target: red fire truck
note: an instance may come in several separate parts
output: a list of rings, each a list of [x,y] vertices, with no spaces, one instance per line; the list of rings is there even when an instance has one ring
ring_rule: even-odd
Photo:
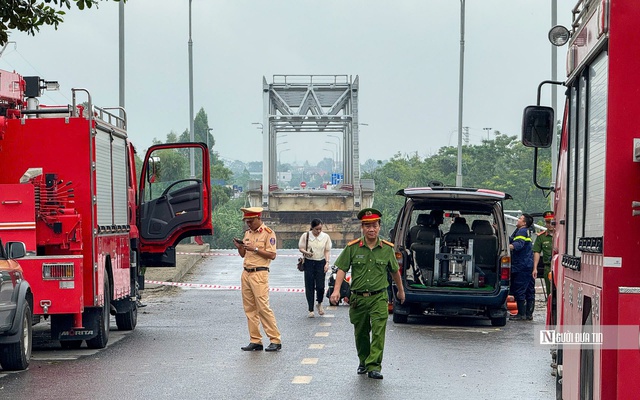
[[[184,143],[154,146],[147,150],[138,183],[134,148],[127,138],[125,111],[120,108],[101,108],[94,106],[89,92],[84,89],[72,89],[72,105],[48,106],[40,104],[38,99],[44,90],[57,84],[37,77],[23,77],[13,72],[0,71],[0,234],[5,241],[25,242],[27,254],[20,262],[33,293],[32,308],[35,320],[50,319],[52,340],[60,340],[63,347],[78,348],[84,339],[89,348],[103,348],[107,344],[112,313],[119,330],[133,330],[137,323],[137,303],[144,266],[175,266],[175,245],[185,237],[212,234],[208,148],[202,143]],[[196,168],[193,174],[181,167],[192,151],[195,156]]]
[[[553,27],[548,37],[558,45],[568,42],[566,82],[543,82],[564,85],[566,89],[566,102],[561,130],[556,182],[553,188],[556,229],[552,262],[553,287],[548,302],[548,328],[554,328],[557,399],[637,399],[640,395],[640,381],[636,375],[640,368],[639,330],[640,320],[640,259],[638,255],[640,239],[640,104],[637,97],[640,92],[640,60],[637,49],[640,38],[640,2],[628,0],[579,0],[573,10],[573,22],[570,30],[562,27]],[[526,107],[523,118],[523,144],[536,148],[549,147],[557,129],[552,108],[540,106],[540,85],[538,92],[538,106]]]

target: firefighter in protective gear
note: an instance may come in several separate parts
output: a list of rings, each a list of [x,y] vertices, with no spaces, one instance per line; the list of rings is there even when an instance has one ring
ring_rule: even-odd
[[[533,277],[533,263],[532,244],[529,229],[533,223],[533,217],[528,214],[522,214],[516,224],[516,229],[510,237],[511,263],[511,292],[516,301],[518,309],[518,314],[510,318],[510,320],[529,320],[533,319],[533,313],[535,306],[535,281]]]

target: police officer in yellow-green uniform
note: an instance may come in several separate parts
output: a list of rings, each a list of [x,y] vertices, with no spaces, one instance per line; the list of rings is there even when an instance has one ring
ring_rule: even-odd
[[[397,287],[397,297],[401,304],[405,299],[405,294],[394,250],[393,243],[379,239],[381,212],[372,208],[367,208],[360,211],[357,217],[361,222],[363,236],[348,243],[335,262],[338,269],[333,293],[330,298],[331,304],[337,304],[340,298],[340,288],[347,272],[351,267],[351,291],[349,317],[354,327],[355,341],[359,362],[357,373],[362,374],[367,373],[369,378],[376,379],[383,379],[381,372],[381,365],[384,347],[386,326],[388,318],[387,274],[390,273]]]
[[[236,238],[233,242],[240,256],[244,258],[243,266],[244,270],[241,277],[241,290],[244,310],[246,315],[250,337],[250,343],[246,346],[240,348],[245,351],[263,351],[262,336],[260,329],[260,324],[270,340],[270,345],[263,349],[269,352],[278,351],[282,349],[281,338],[274,314],[269,304],[269,263],[276,258],[276,236],[274,231],[262,223],[261,219],[262,207],[252,207],[250,208],[241,208],[243,215],[243,220],[249,228],[245,233],[242,240]]]
[[[538,235],[533,245],[533,251],[534,263],[533,276],[535,280],[537,277],[537,266],[541,258],[544,266],[544,274],[543,278],[545,283],[546,289],[545,293],[550,294],[550,284],[549,275],[551,267],[551,260],[553,248],[553,235],[555,231],[555,217],[553,211],[547,211],[542,214],[545,222],[546,230],[538,234]]]

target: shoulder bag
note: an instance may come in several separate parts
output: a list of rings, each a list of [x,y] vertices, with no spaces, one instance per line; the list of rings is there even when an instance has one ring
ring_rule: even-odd
[[[303,270],[304,272],[304,266],[305,258],[303,257],[299,257],[297,263],[297,269],[302,272]],[[308,249],[309,233],[308,231],[307,234],[305,247],[305,251],[309,250]]]

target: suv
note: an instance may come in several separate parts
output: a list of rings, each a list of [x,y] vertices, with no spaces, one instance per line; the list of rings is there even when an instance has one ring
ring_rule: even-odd
[[[509,290],[510,264],[509,241],[505,226],[502,201],[512,198],[507,194],[492,190],[452,187],[446,187],[434,182],[430,187],[402,189],[395,194],[405,197],[405,203],[400,211],[391,234],[400,266],[406,297],[404,305],[395,300],[393,308],[393,322],[406,323],[409,315],[484,316],[489,318],[493,326],[505,326],[507,317],[506,301]]]
[[[26,253],[24,242],[8,242],[5,249],[0,239],[0,365],[5,370],[23,370],[27,368],[31,359],[32,337],[32,310],[31,305],[33,298],[29,284],[23,279],[23,272],[20,266],[14,259],[24,257]]]

